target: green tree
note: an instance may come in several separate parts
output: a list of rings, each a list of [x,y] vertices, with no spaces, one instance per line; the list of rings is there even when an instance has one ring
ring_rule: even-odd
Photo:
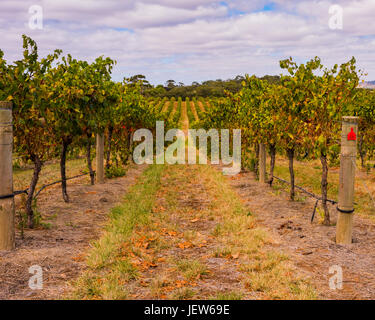
[[[7,100],[13,101],[14,141],[14,148],[18,155],[22,157],[26,160],[31,160],[34,165],[33,176],[29,188],[26,203],[26,212],[28,216],[28,226],[33,229],[34,223],[34,213],[32,207],[32,203],[36,186],[38,182],[43,163],[54,155],[56,147],[51,128],[48,109],[50,104],[49,99],[50,90],[47,84],[47,74],[62,51],[58,50],[39,61],[37,45],[32,39],[24,35],[23,38],[23,45],[24,51],[22,60],[17,61],[12,65],[7,68],[7,75],[2,86],[6,90]]]
[[[291,187],[290,192],[290,199],[294,201],[295,195],[295,183],[294,160],[297,149],[304,149],[309,145],[308,136],[308,130],[310,126],[309,109],[308,103],[312,98],[310,87],[314,85],[315,76],[314,71],[320,69],[320,60],[317,58],[311,60],[305,64],[297,65],[291,58],[286,60],[280,61],[280,65],[282,69],[287,69],[289,75],[281,77],[280,95],[280,123],[282,124],[280,141],[285,149],[289,160],[289,167]]]

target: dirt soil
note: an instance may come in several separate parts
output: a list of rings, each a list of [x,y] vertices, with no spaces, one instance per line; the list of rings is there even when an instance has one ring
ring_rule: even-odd
[[[245,203],[256,216],[259,223],[268,229],[272,234],[277,243],[276,247],[289,255],[291,260],[298,269],[311,279],[321,299],[375,299],[375,226],[373,222],[357,215],[354,218],[354,225],[353,244],[347,246],[337,245],[335,239],[337,212],[336,207],[330,206],[331,219],[333,226],[327,227],[319,223],[319,217],[315,216],[314,223],[310,223],[315,201],[309,198],[304,201],[294,202],[289,201],[287,192],[273,190],[267,185],[262,185],[256,180],[253,173],[245,172],[237,176],[229,178],[230,183],[236,190]],[[329,274],[329,268],[336,265],[342,267],[343,273],[343,290],[331,290],[329,284],[330,279],[335,273]]]
[[[43,221],[52,225],[50,229],[25,230],[25,237],[21,240],[20,231],[16,235],[16,250],[12,252],[0,252],[0,299],[60,299],[70,290],[69,281],[78,277],[85,267],[85,254],[89,249],[91,241],[99,238],[107,221],[111,208],[116,206],[130,187],[144,170],[145,166],[134,166],[129,169],[125,177],[109,180],[105,184],[90,186],[87,177],[68,182],[68,190],[71,200],[68,204],[63,202],[59,186],[51,187],[40,195],[38,202],[38,210],[42,213]],[[29,267],[34,265],[41,266],[43,271],[43,290],[30,290],[28,283],[30,278]]]

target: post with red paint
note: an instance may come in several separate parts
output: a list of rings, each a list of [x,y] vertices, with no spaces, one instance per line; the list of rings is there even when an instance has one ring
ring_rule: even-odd
[[[355,182],[356,159],[357,151],[358,119],[358,117],[343,117],[342,124],[341,149],[340,166],[339,195],[339,199],[337,208],[338,212],[338,215],[336,231],[336,242],[339,244],[352,244],[352,230],[353,224],[354,204]]]

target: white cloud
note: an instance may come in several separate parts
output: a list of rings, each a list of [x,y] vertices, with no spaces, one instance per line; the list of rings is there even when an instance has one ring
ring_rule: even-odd
[[[0,47],[11,61],[21,56],[21,34],[26,33],[37,41],[42,54],[47,54],[56,48],[60,48],[80,59],[93,59],[102,54],[110,56],[119,62],[114,71],[114,78],[120,80],[124,75],[128,76],[135,73],[144,73],[154,82],[165,82],[166,78],[188,83],[194,80],[226,78],[245,73],[266,74],[277,74],[281,72],[278,61],[291,55],[301,62],[318,55],[328,64],[341,63],[356,55],[359,66],[368,72],[371,79],[375,79],[375,68],[373,61],[375,27],[374,24],[375,0],[347,0],[331,2],[314,0],[308,1],[275,0],[274,10],[259,12],[269,1],[247,1],[237,0],[229,1],[227,7],[218,1],[202,0],[176,1],[172,0],[144,1],[86,0],[49,0],[39,1],[19,0],[15,1],[4,0],[0,1]],[[28,7],[33,4],[42,4],[44,10],[45,28],[41,31],[32,31],[25,27],[28,17]],[[344,29],[338,31],[330,30],[328,26],[329,15],[328,10],[332,3],[340,3],[344,9]],[[232,12],[234,9],[245,12],[241,15]]]
[[[138,3],[133,10],[129,11],[117,12],[110,16],[106,16],[99,20],[101,24],[116,27],[123,27],[132,29],[136,29],[157,26],[176,25],[193,21],[197,19],[202,19],[216,17],[222,17],[226,15],[227,11],[225,7],[207,7],[199,6],[193,10],[191,9],[168,7],[157,4],[148,4]]]

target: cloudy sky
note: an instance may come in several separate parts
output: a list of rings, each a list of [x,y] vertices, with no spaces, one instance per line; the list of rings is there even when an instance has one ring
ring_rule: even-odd
[[[318,55],[327,66],[347,61],[355,55],[359,67],[368,73],[366,80],[375,80],[375,0],[338,0],[334,1],[302,0],[234,0],[222,1],[200,0],[0,0],[0,48],[9,62],[21,58],[22,50],[21,35],[25,33],[37,41],[42,56],[57,48],[79,59],[91,60],[100,55],[109,56],[118,61],[112,77],[116,80],[135,74],[144,74],[153,84],[164,83],[170,79],[189,84],[193,81],[202,81],[210,79],[226,79],[246,73],[260,75],[281,73],[278,61],[292,55],[299,63]],[[343,9],[343,28],[332,29],[332,25],[338,27],[335,10],[330,6],[337,4]],[[34,29],[36,24],[34,5],[43,10],[43,29]]]

